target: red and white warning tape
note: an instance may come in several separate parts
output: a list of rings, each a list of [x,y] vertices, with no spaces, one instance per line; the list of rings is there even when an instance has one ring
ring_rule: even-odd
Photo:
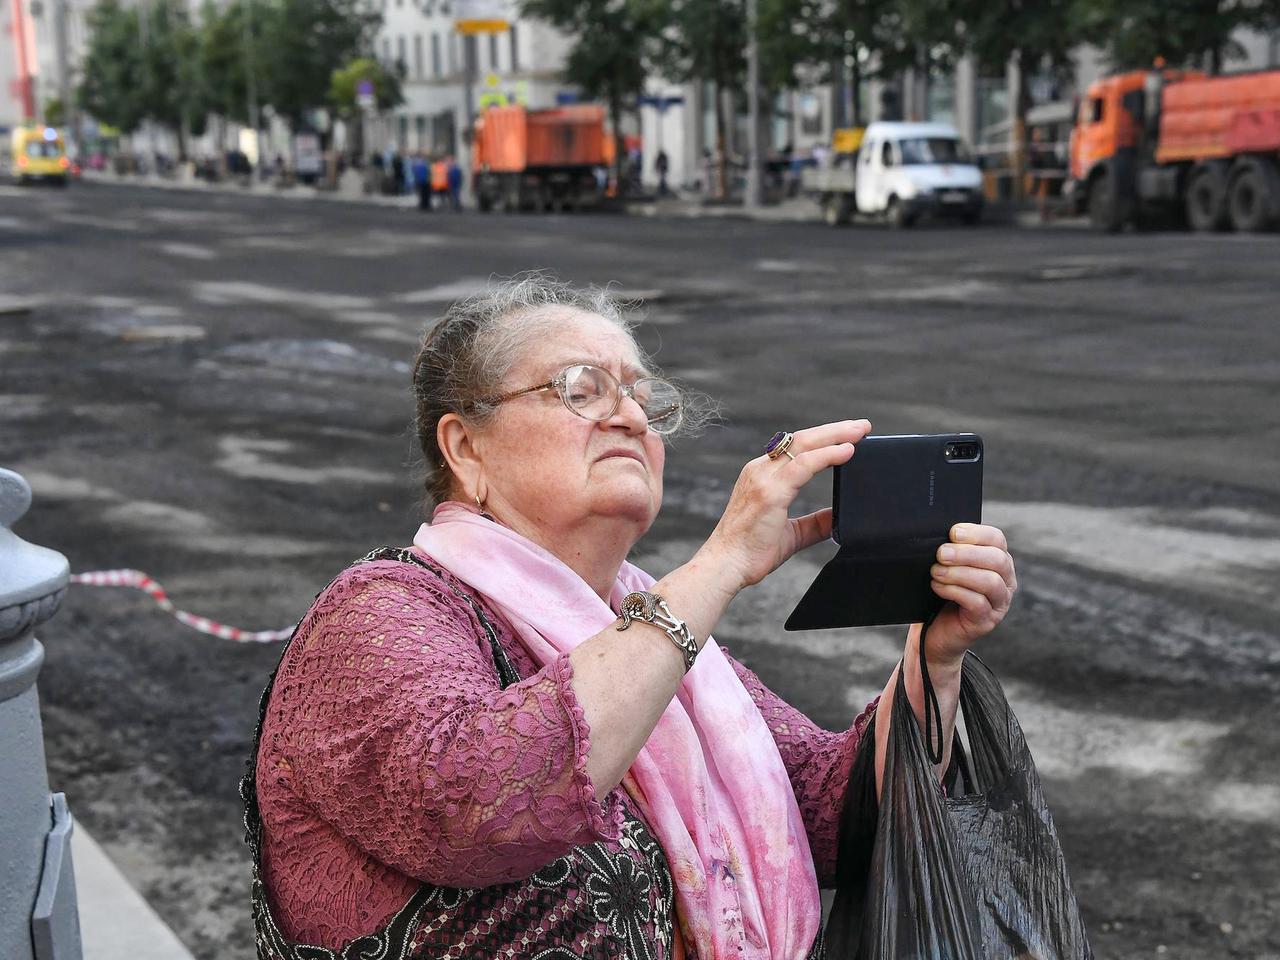
[[[129,569],[72,574],[70,583],[100,587],[129,587],[141,590],[147,594],[164,610],[170,613],[179,621],[203,633],[234,641],[268,643],[290,638],[294,628],[290,627],[277,630],[250,631],[231,626],[176,608],[160,584],[143,571]]]

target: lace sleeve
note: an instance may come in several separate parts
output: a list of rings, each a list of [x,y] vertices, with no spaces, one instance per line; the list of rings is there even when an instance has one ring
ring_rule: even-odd
[[[830,887],[834,884],[839,824],[850,772],[865,730],[879,700],[871,702],[846,731],[834,732],[823,729],[764,685],[754,672],[726,653],[727,657],[756,704],[773,736],[789,775],[807,833],[820,887]]]
[[[618,837],[622,812],[616,797],[601,805],[585,768],[590,731],[571,689],[572,669],[567,655],[505,690],[501,689],[485,635],[471,608],[428,571],[393,562],[368,563],[347,572],[323,595],[297,637],[273,689],[270,711],[276,714],[283,768],[270,774],[290,779],[294,791],[332,828],[378,860],[410,876],[438,885],[477,887],[524,878],[578,844]]]

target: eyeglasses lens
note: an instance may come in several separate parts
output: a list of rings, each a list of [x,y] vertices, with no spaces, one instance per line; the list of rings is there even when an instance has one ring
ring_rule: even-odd
[[[679,427],[681,420],[681,400],[679,392],[674,386],[666,381],[654,378],[645,378],[636,382],[634,396],[643,409],[652,429],[659,433],[672,433]]]
[[[573,411],[590,420],[604,420],[613,414],[620,384],[606,371],[592,365],[574,365],[565,371],[564,397]],[[681,403],[679,391],[667,381],[655,378],[642,378],[635,382],[633,396],[645,413],[652,429],[660,433],[672,433],[679,427],[681,419]]]
[[[603,420],[610,415],[616,391],[616,385],[605,371],[593,366],[585,365],[577,365],[566,369],[564,395],[571,408],[580,415],[590,420]]]

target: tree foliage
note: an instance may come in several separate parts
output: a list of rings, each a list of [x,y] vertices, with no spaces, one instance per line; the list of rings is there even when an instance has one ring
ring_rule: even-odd
[[[271,54],[265,66],[264,98],[293,129],[303,126],[309,112],[328,105],[333,72],[370,51],[374,34],[381,21],[381,14],[371,11],[363,0],[274,0],[269,4],[257,4],[254,11],[262,10],[264,41]]]
[[[140,42],[140,22],[137,8],[124,8],[118,0],[101,0],[88,14],[88,24],[91,41],[83,64],[83,79],[77,92],[81,106],[100,121],[110,124],[127,133],[135,131],[147,117],[145,86],[145,69]]]
[[[310,111],[328,105],[333,73],[369,52],[381,17],[360,0],[233,0],[224,6],[205,0],[198,22],[192,20],[186,0],[151,0],[126,6],[119,0],[100,0],[89,16],[90,41],[78,94],[81,105],[93,116],[126,132],[136,131],[145,119],[178,132],[181,143],[186,132],[200,134],[210,113],[243,124],[250,123],[250,77],[259,107],[270,104],[293,128],[301,125]]]
[[[1110,0],[1077,0],[1074,11],[1084,37],[1102,48],[1110,64],[1117,69],[1149,68],[1159,56],[1172,66],[1206,67],[1217,73],[1228,60],[1244,56],[1244,51],[1233,36],[1239,29],[1273,30],[1280,26],[1280,2],[1274,0]]]
[[[199,39],[184,0],[152,0],[140,10],[145,39],[142,45],[145,108],[147,117],[159,125],[178,131],[181,144],[187,131],[201,132],[207,111],[206,93],[199,71],[198,55]],[[185,154],[185,144],[180,151]]]
[[[208,107],[214,114],[247,126],[251,121],[249,110],[249,72],[252,67],[258,101],[265,102],[263,85],[266,75],[266,55],[270,40],[264,36],[264,18],[253,16],[248,5],[252,0],[234,0],[221,8],[212,0],[207,0],[202,8],[198,63],[207,92]]]
[[[404,101],[402,89],[402,67],[390,68],[370,57],[360,57],[332,73],[329,90],[329,102],[335,112],[344,117],[356,116],[360,110],[357,100],[360,82],[369,81],[373,87],[376,111],[383,112],[393,109]]]

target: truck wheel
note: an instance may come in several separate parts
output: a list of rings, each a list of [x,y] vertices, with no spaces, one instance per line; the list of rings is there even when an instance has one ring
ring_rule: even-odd
[[[1090,184],[1088,195],[1088,209],[1090,222],[1094,228],[1109,233],[1116,233],[1124,226],[1116,189],[1116,178],[1112,172],[1106,171],[1094,177]]]
[[[890,227],[896,229],[907,228],[913,225],[914,218],[908,215],[902,202],[895,196],[890,198],[885,213],[886,220]]]
[[[846,194],[829,194],[824,198],[823,210],[824,222],[833,227],[846,225],[850,222],[852,211],[852,199]]]
[[[1268,169],[1263,160],[1252,159],[1241,162],[1230,182],[1228,201],[1230,221],[1233,228],[1241,232],[1261,232],[1271,229],[1275,223],[1275,205],[1280,202],[1280,195],[1276,194],[1277,178],[1274,168]]]
[[[1222,231],[1230,226],[1230,215],[1226,177],[1222,164],[1207,164],[1193,172],[1188,186],[1185,200],[1187,219],[1191,228],[1199,232]]]

